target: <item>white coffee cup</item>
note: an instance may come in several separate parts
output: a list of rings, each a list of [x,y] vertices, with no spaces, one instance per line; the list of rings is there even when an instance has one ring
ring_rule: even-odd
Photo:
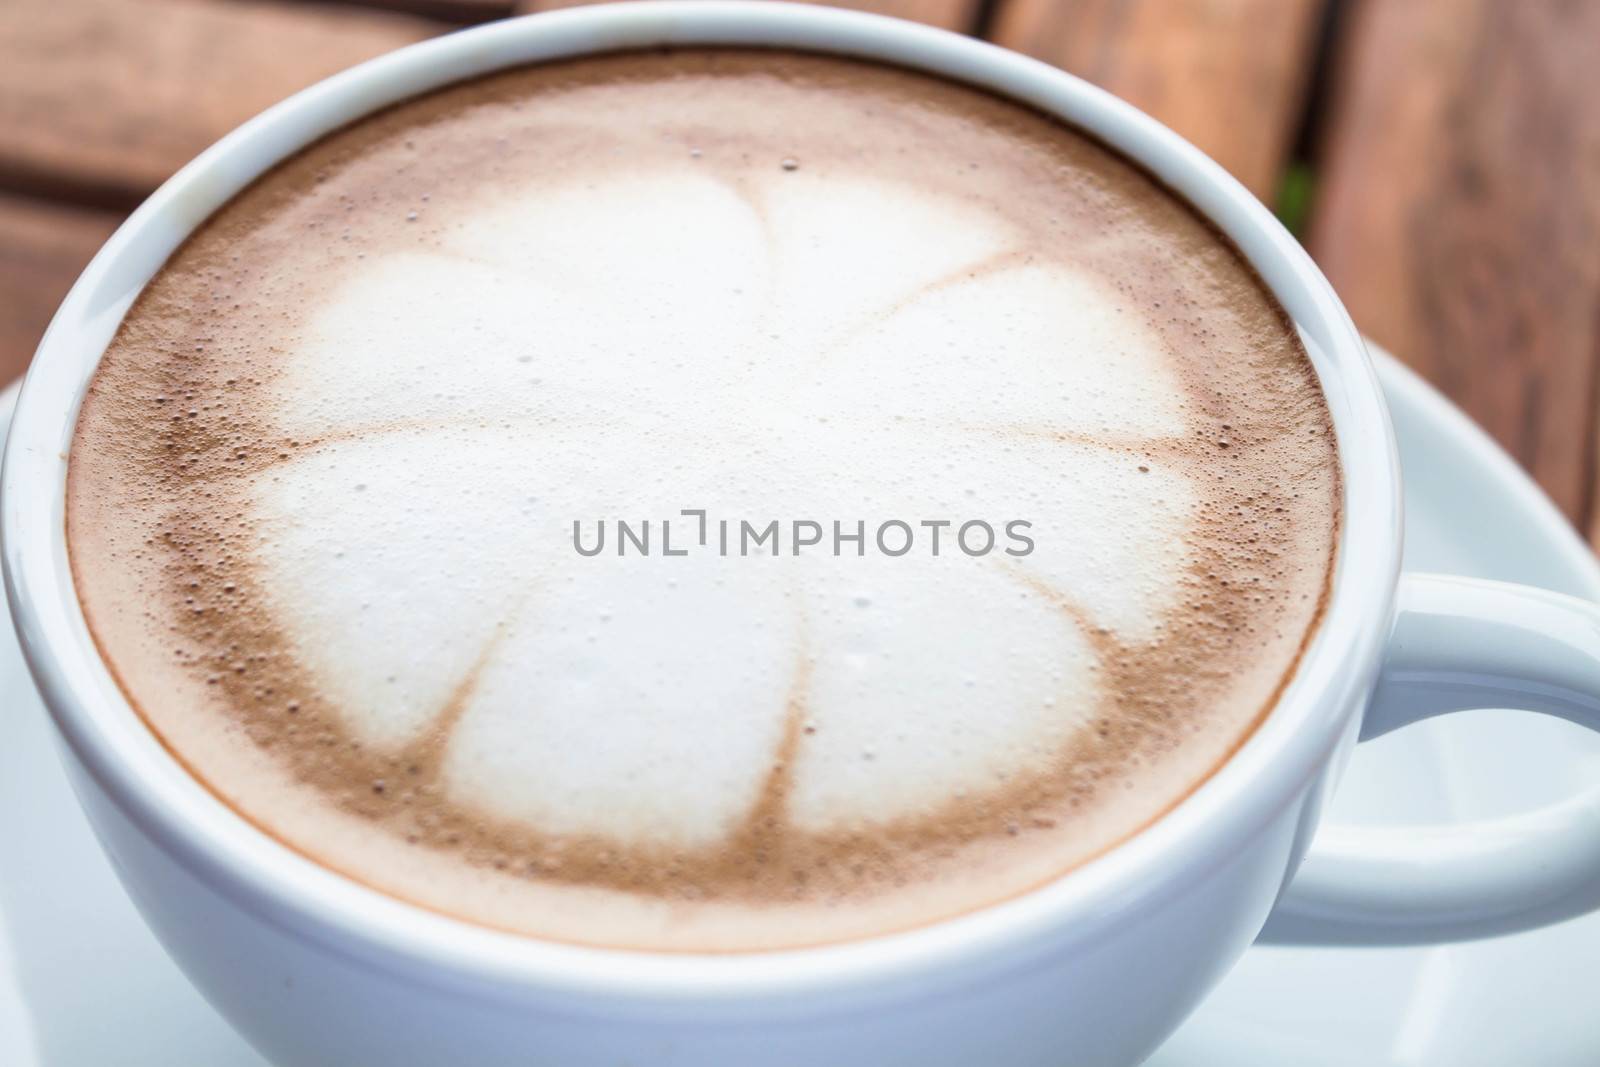
[[[1547,922],[1595,905],[1600,876],[1600,792],[1516,819],[1408,834],[1341,831],[1307,851],[1329,792],[1356,740],[1428,716],[1471,707],[1512,705],[1600,727],[1600,610],[1587,603],[1521,586],[1401,573],[1400,473],[1383,398],[1357,331],[1311,259],[1246,190],[1192,147],[1131,107],[1055,69],[976,41],[894,20],[785,4],[652,3],[581,9],[484,26],[405,49],[318,84],[243,126],[167,182],[116,233],[79,280],[52,323],[22,390],[4,460],[0,505],[7,596],[31,670],[64,740],[67,765],[83,805],[129,892],[163,943],[208,999],[265,1055],[283,1064],[756,1067],[771,1065],[1091,1065],[1136,1063],[1175,1028],[1272,918],[1279,936],[1387,942],[1475,936]],[[1244,252],[1302,329],[1333,414],[1345,480],[1345,511],[1333,595],[1322,627],[1275,711],[1225,767],[1164,818],[1104,856],[1026,896],[922,929],[828,947],[741,955],[652,954],[551,944],[466,924],[380,894],[301,857],[250,825],[193,780],[133,713],[92,644],[73,589],[63,532],[64,477],[76,410],[99,357],[137,292],[192,229],[266,168],[330,130],[392,102],[477,74],[532,61],[659,44],[772,45],[871,57],[988,88],[1066,118],[1137,160],[1211,218]]]

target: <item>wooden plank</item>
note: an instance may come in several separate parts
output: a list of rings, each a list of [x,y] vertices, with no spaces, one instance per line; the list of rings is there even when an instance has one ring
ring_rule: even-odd
[[[336,3],[411,14],[458,24],[471,24],[507,17],[514,12],[515,0],[298,0],[309,4]]]
[[[24,371],[52,314],[80,272],[121,221],[120,213],[55,204],[0,192],[0,386],[7,384]]]
[[[815,0],[827,5],[859,10],[921,22],[960,32],[967,32],[976,25],[981,0]],[[518,8],[523,14],[594,3],[601,0],[519,0]]]
[[[353,8],[255,2],[216,3],[209,0],[5,0],[0,5],[0,151],[0,184],[126,207],[139,199],[195,154],[248,117],[327,74],[434,33],[436,25],[405,16]]]
[[[1350,12],[1349,31],[1338,60],[1308,243],[1363,329],[1438,385],[1504,444],[1573,519],[1594,523],[1596,363],[1600,356],[1600,67],[1600,4],[1479,0],[1363,0]]]
[[[1263,199],[1271,202],[1291,148],[1309,76],[1317,26],[1324,0],[1006,0],[999,9],[992,36],[999,43],[1061,67],[1126,99],[1180,133],[1218,161]]]

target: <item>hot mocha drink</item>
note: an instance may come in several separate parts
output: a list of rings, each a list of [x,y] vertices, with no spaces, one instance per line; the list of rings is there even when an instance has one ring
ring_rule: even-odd
[[[70,456],[67,525],[76,588],[96,640],[132,703],[176,758],[238,814],[315,861],[400,898],[492,926],[565,941],[665,950],[750,950],[867,937],[966,912],[1037,887],[1135,834],[1203,783],[1270,711],[1317,625],[1335,557],[1341,487],[1328,409],[1292,323],[1235,250],[1190,208],[1117,154],[1041,113],[940,79],[871,63],[782,52],[708,49],[611,55],[515,70],[420,97],[333,134],[269,173],[223,208],[172,256],[128,313],[86,397]],[[717,520],[781,523],[782,543],[718,552]],[[975,553],[955,533],[972,519],[1027,534]],[[886,552],[874,533],[896,520],[916,535],[905,553]],[[656,524],[650,552],[616,537],[618,521]],[[791,537],[800,521],[824,531],[814,546]],[[602,519],[613,539],[586,555]],[[662,553],[663,517],[681,554]]]

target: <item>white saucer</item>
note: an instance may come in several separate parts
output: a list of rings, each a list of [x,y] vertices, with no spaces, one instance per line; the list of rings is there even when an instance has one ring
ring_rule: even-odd
[[[1378,1067],[1502,1067],[1508,1063],[1584,1067],[1600,1063],[1600,1015],[1593,994],[1600,985],[1599,913],[1546,930],[1477,943],[1429,949],[1254,948],[1182,1030],[1149,1061],[1155,1067]],[[92,838],[59,766],[46,717],[30,686],[8,623],[0,634],[0,700],[5,726],[0,752],[0,1063],[9,1067],[168,1067],[176,1063],[223,1067],[264,1065],[191,988],[145,929]],[[1600,599],[1600,567],[1559,514],[1502,452],[1437,393],[1387,357],[1379,357],[1406,469],[1407,566],[1523,581]],[[1367,823],[1457,819],[1507,813],[1571,794],[1600,778],[1600,736],[1528,716],[1488,712],[1415,726],[1360,749],[1338,796],[1332,818]],[[0,394],[0,432],[8,421],[15,390]]]

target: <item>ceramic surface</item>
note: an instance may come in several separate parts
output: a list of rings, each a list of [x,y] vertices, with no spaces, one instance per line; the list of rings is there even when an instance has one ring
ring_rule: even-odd
[[[1465,944],[1423,948],[1306,949],[1256,946],[1149,1062],[1150,1067],[1349,1067],[1494,1067],[1523,1062],[1550,1067],[1587,1067],[1600,1061],[1600,1019],[1589,992],[1600,986],[1599,913],[1535,932]],[[178,1062],[223,1067],[263,1067],[265,1062],[206,1004],[137,917],[70,794],[46,720],[7,626],[0,626],[0,710],[7,740],[0,754],[0,899],[0,1062],[14,1067],[165,1067]],[[1378,360],[1406,471],[1407,567],[1519,581],[1600,600],[1600,566],[1525,476],[1437,393],[1384,356]],[[1560,799],[1600,777],[1600,739],[1561,722],[1530,722],[1522,714],[1486,712],[1428,723],[1365,746],[1352,761],[1329,816],[1331,823],[1381,826],[1412,819],[1445,822],[1508,814]],[[0,432],[8,420],[14,389],[0,395]]]

